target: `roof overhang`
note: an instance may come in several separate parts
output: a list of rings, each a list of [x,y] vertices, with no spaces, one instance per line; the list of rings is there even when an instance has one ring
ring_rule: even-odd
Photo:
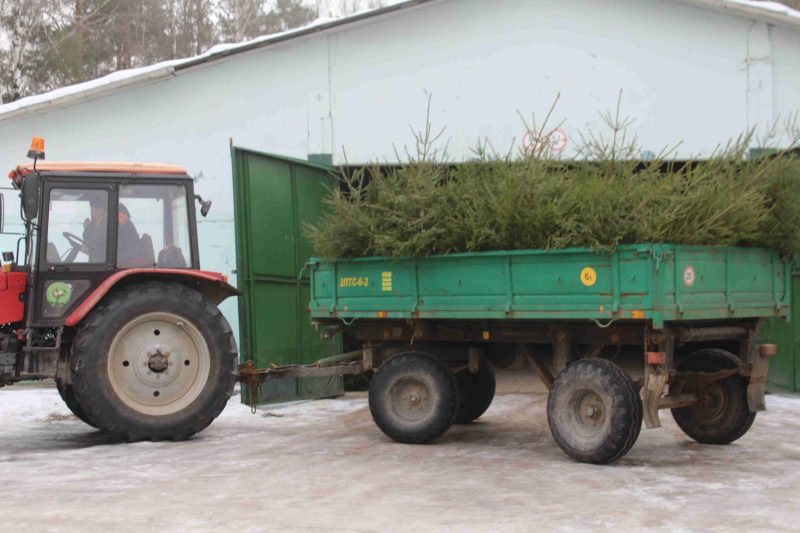
[[[51,92],[24,98],[18,101],[0,106],[0,121],[8,120],[19,116],[64,106],[117,90],[142,85],[153,81],[171,76],[174,71],[174,65],[160,65],[142,68],[142,72],[132,76],[120,77],[114,80],[114,76],[126,71],[112,73],[105,77],[57,89]],[[13,106],[9,111],[3,111],[4,106]],[[30,103],[25,101],[31,99]]]
[[[176,72],[230,56],[305,36],[355,24],[370,19],[425,4],[437,0],[406,0],[388,6],[361,12],[345,17],[329,20],[318,20],[308,26],[275,34],[259,37],[243,43],[216,45],[201,55],[188,58],[166,61],[150,66],[114,72],[104,77],[64,87],[49,92],[23,98],[14,102],[0,105],[0,122],[36,112],[58,108],[118,90],[146,84],[173,76]]]
[[[796,30],[800,30],[800,12],[780,3],[771,1],[737,0],[670,0],[689,5],[703,7],[719,11],[727,12],[731,14]]]

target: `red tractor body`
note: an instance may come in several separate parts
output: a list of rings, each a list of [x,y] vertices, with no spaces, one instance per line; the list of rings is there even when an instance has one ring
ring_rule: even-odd
[[[4,272],[0,274],[0,324],[15,323],[22,321],[24,314],[24,296],[27,285],[27,274],[23,272]]]

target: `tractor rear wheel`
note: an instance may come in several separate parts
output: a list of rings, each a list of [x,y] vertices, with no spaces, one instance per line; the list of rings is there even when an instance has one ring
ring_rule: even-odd
[[[107,297],[82,324],[75,338],[70,363],[73,375],[73,390],[81,410],[101,429],[131,440],[183,440],[204,429],[221,413],[232,393],[235,382],[238,355],[230,326],[216,306],[197,291],[176,283],[150,282],[126,288]]]
[[[61,378],[56,378],[56,383],[57,389],[62,399],[66,405],[75,416],[85,423],[93,427],[97,428],[97,425],[90,420],[83,411],[78,403],[74,393],[72,385],[65,382]]]

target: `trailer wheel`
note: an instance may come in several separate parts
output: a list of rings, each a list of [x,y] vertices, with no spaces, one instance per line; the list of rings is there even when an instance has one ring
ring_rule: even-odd
[[[394,356],[379,367],[370,384],[369,395],[369,405],[372,416],[377,426],[389,437],[397,442],[415,444],[431,443],[447,431],[453,423],[459,404],[458,388],[454,376],[443,364],[430,355],[420,352],[406,352]]]
[[[82,411],[101,429],[131,440],[183,440],[204,429],[220,414],[232,393],[236,377],[237,353],[231,329],[219,309],[199,292],[175,283],[148,282],[124,289],[107,297],[81,325],[75,337],[70,363],[72,369],[74,394]]]
[[[97,425],[88,418],[81,408],[76,399],[72,385],[65,383],[62,379],[56,378],[56,383],[57,389],[62,399],[71,412],[78,418],[85,423],[93,427],[97,428]]]
[[[547,408],[549,425],[553,436],[560,447],[570,456],[579,461],[597,464],[607,464],[617,460],[628,452],[638,437],[642,423],[642,405],[635,386],[629,376],[617,365],[607,360],[594,358],[576,361],[559,374],[549,395]]]
[[[747,399],[747,381],[741,376],[735,375],[722,380],[707,384],[705,388],[706,402],[687,407],[672,409],[673,418],[685,434],[699,443],[725,445],[733,442],[743,436],[751,427],[756,415],[749,410]],[[705,349],[692,353],[677,365],[677,372],[716,372],[737,368],[739,363],[738,358],[729,352],[721,349]]]
[[[455,374],[460,400],[460,405],[453,423],[464,424],[472,422],[484,414],[491,404],[495,395],[496,383],[495,373],[488,364],[482,364],[477,373],[472,373],[467,370]]]

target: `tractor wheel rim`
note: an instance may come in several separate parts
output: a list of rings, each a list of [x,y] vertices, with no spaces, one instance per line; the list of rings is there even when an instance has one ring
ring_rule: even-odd
[[[177,315],[163,312],[142,314],[124,326],[113,339],[107,360],[109,380],[114,393],[129,408],[146,415],[169,415],[184,409],[199,397],[206,385],[210,371],[210,351],[202,334],[191,322]]]

